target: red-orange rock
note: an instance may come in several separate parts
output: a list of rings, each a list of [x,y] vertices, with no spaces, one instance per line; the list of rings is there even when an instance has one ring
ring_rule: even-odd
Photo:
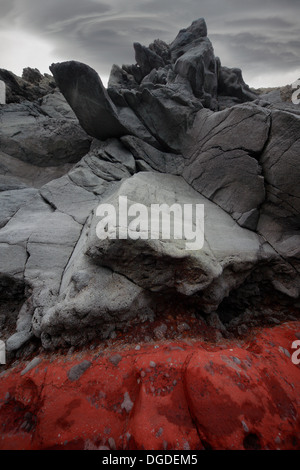
[[[137,350],[134,345],[101,351],[101,347],[72,354],[46,353],[39,355],[40,360],[30,364],[22,362],[4,371],[0,376],[0,449],[144,449],[148,450],[221,449],[300,449],[300,427],[299,412],[300,390],[300,366],[293,363],[291,357],[293,353],[292,344],[298,337],[300,322],[292,322],[271,328],[262,329],[249,341],[223,340],[216,344],[186,339],[175,342],[166,341],[144,344]]]

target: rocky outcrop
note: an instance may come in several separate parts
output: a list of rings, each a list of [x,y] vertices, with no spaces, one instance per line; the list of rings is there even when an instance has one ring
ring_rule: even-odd
[[[252,303],[251,288],[262,296],[266,289],[276,296],[283,296],[288,304],[297,302],[300,292],[299,269],[299,234],[297,226],[299,193],[297,152],[299,139],[299,116],[293,106],[282,111],[281,106],[256,97],[244,83],[240,71],[225,69],[214,55],[204,19],[200,19],[180,32],[170,45],[156,39],[148,48],[135,43],[136,65],[113,67],[107,91],[94,69],[74,61],[51,65],[59,90],[32,102],[13,103],[1,107],[0,156],[0,198],[3,209],[0,220],[1,293],[21,292],[17,301],[23,301],[18,323],[7,342],[9,351],[14,354],[31,341],[38,341],[45,348],[82,344],[92,339],[105,339],[129,322],[137,323],[158,317],[167,304],[184,308],[191,305],[206,316],[222,311],[227,299],[230,303],[238,291],[243,299],[239,314]],[[140,235],[134,239],[99,239],[96,235],[99,204],[111,204],[117,208],[119,197],[126,197],[130,204],[142,205],[149,212],[154,204],[165,207],[204,206],[204,232],[190,215],[187,219],[192,235],[198,227],[199,246],[189,249],[186,234],[164,240],[159,229],[154,239]],[[37,71],[25,70],[23,78],[39,84],[41,79]]]
[[[244,82],[240,71],[221,67],[219,59],[215,57],[213,47],[207,36],[207,29],[204,19],[198,19],[188,28],[180,31],[175,40],[169,45],[157,39],[148,47],[134,42],[136,64],[119,66],[114,65],[111,71],[107,93],[98,75],[87,65],[76,62],[68,62],[60,64],[54,64],[50,67],[60,89],[76,113],[83,128],[91,135],[99,139],[105,139],[109,137],[119,137],[128,134],[141,138],[155,147],[180,154],[183,139],[187,131],[192,125],[197,112],[203,107],[217,111],[219,107],[218,96],[222,107],[226,96],[231,105],[257,99],[256,93],[251,92]]]
[[[61,93],[55,92],[37,101],[25,101],[20,104],[8,104],[0,108],[0,151],[1,155],[0,162],[0,191],[20,189],[26,187],[38,188],[50,181],[63,175],[90,150],[92,138],[85,133],[79,124],[76,116],[72,111]]]
[[[255,230],[259,216],[259,208],[265,199],[265,187],[264,174],[258,157],[262,152],[268,140],[271,122],[270,111],[253,104],[240,105],[218,112],[213,112],[209,110],[204,110],[198,113],[193,126],[188,132],[186,138],[186,147],[183,152],[185,159],[185,168],[183,172],[184,178],[199,192],[220,206],[244,227]]]
[[[237,68],[233,68],[223,67],[219,64],[218,88],[219,102],[221,104],[228,103],[229,97],[231,101],[238,103],[239,102],[246,102],[255,100],[257,97],[256,93],[250,89],[243,79],[241,70]]]
[[[145,449],[164,450],[233,449],[299,449],[299,366],[292,358],[295,340],[299,339],[300,254],[299,249],[299,140],[300,132],[299,107],[280,101],[280,94],[255,95],[244,82],[240,70],[223,67],[213,50],[203,18],[179,32],[171,45],[157,39],[148,47],[134,43],[136,65],[113,66],[107,91],[95,71],[87,65],[72,61],[50,66],[56,82],[34,69],[25,69],[22,79],[2,70],[0,76],[7,86],[9,103],[0,107],[0,340],[5,342],[7,363],[0,375],[0,395],[1,449]]]
[[[299,367],[292,363],[291,358],[295,351],[290,347],[299,336],[299,328],[293,323],[259,330],[250,338],[243,340],[221,341],[215,346],[198,337],[192,342],[186,338],[171,340],[153,339],[153,343],[144,343],[136,330],[134,342],[129,343],[129,332],[104,346],[78,351],[70,349],[67,354],[46,354],[41,351],[33,359],[31,355],[0,375],[0,412],[2,428],[1,432],[0,449],[11,450],[134,450],[162,451],[231,450],[298,450],[300,444],[299,413],[297,402],[299,395]],[[191,328],[193,332],[200,328],[196,321],[185,317],[185,328]],[[171,324],[157,324],[155,332],[163,331],[162,325],[170,331]],[[173,323],[172,328],[182,331],[183,323]]]
[[[53,74],[57,84],[78,117],[81,125],[91,136],[104,140],[108,138],[127,134],[128,130],[121,124],[117,116],[117,111],[110,99],[102,83],[100,78],[95,71],[86,65],[74,61],[60,64],[52,64],[50,69]]]
[[[0,80],[5,83],[6,91],[6,103],[20,103],[27,100],[32,101],[40,99],[46,95],[53,92],[56,88],[56,84],[52,76],[48,74],[42,75],[37,69],[27,68],[23,70],[22,78],[17,76],[11,72],[0,68]]]
[[[91,139],[82,129],[76,120],[66,119],[62,116],[61,119],[50,118],[41,107],[33,103],[26,102],[21,104],[11,104],[0,109],[0,146],[2,152],[29,164],[45,167],[50,166],[57,166],[68,163],[75,163],[88,152],[91,144]]]

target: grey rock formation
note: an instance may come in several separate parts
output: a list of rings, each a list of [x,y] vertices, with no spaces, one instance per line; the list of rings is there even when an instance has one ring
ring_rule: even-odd
[[[263,150],[268,138],[270,126],[270,112],[256,105],[240,105],[215,113],[207,109],[199,111],[192,127],[188,132],[185,140],[186,146],[183,152],[185,159],[185,168],[183,174],[184,178],[198,191],[224,209],[244,226],[255,230],[258,220],[258,211],[265,198],[264,174],[257,158]]]
[[[154,69],[159,69],[160,67],[164,67],[165,63],[161,56],[154,51],[138,43],[134,43],[135,55],[136,61],[141,71],[143,78],[147,75]]]
[[[290,266],[286,274],[286,288],[289,293],[296,298],[299,294],[300,248],[299,218],[300,208],[300,188],[299,184],[300,178],[299,158],[300,144],[300,116],[292,113],[274,110],[272,114],[272,126],[268,143],[260,159],[266,184],[266,199],[261,208],[261,214],[258,226],[258,230],[269,242],[284,259],[289,261]],[[294,278],[294,285],[290,282]]]
[[[47,74],[43,75],[36,69],[26,68],[23,72],[22,78],[17,76],[11,72],[0,68],[0,79],[6,84],[6,103],[20,103],[27,100],[32,101],[37,100],[54,91],[56,87],[53,77]]]
[[[166,293],[178,293],[188,297],[201,292],[201,299],[197,299],[200,307],[208,312],[215,309],[232,288],[242,283],[254,266],[271,261],[276,257],[274,250],[255,234],[238,226],[227,213],[196,192],[180,177],[155,173],[139,173],[123,183],[115,194],[109,198],[108,202],[118,208],[119,196],[127,196],[131,204],[135,203],[142,204],[148,209],[149,219],[148,233],[152,222],[150,218],[151,204],[168,205],[179,204],[184,213],[184,204],[205,204],[205,242],[203,248],[190,251],[186,249],[187,238],[177,239],[172,237],[168,240],[162,239],[161,226],[158,240],[147,238],[137,240],[99,240],[96,235],[97,216],[93,218],[87,244],[87,255],[100,265],[108,266],[115,272],[124,275],[140,287],[148,291]],[[191,223],[196,234],[195,219],[185,217],[185,224]],[[168,212],[167,208],[161,207],[164,213]]]
[[[124,135],[128,133],[127,129],[121,124],[118,118],[116,109],[110,99],[98,75],[93,69],[86,65],[75,61],[53,64],[49,67],[59,87],[59,88],[78,117],[80,123],[83,128],[90,135],[99,139],[104,139]]]
[[[89,135],[100,140],[131,134],[140,136],[147,141],[151,142],[155,141],[148,132],[132,110],[128,109],[118,109],[113,102],[103,85],[99,76],[93,69],[86,65],[75,61],[53,64],[50,68],[61,91],[69,104],[77,116],[82,127]]]
[[[221,102],[223,97],[230,97],[233,101],[238,102],[244,102],[256,100],[257,96],[254,92],[252,92],[243,79],[241,70],[237,68],[231,68],[223,67],[219,63],[218,88],[218,95]]]
[[[210,41],[206,38],[202,43],[187,52],[176,61],[175,68],[175,72],[181,77],[187,80],[190,85],[195,97],[200,98],[203,106],[214,110],[218,110],[217,96],[218,82],[217,67],[212,47]]]
[[[174,41],[170,45],[170,49],[173,60],[176,60],[191,48],[196,46],[202,42],[203,38],[207,38],[207,26],[204,18],[200,18],[194,21],[188,28],[181,29]]]
[[[91,138],[85,133],[76,120],[64,119],[55,119],[48,117],[36,103],[24,102],[21,104],[10,104],[0,109],[0,147],[2,152],[12,156],[24,162],[43,167],[50,166],[58,166],[63,164],[76,162],[89,151],[91,142]]]
[[[78,121],[76,116],[70,107],[61,93],[56,90],[54,93],[46,95],[41,99],[40,104],[40,108],[42,112],[51,118],[60,119],[68,119]]]
[[[202,106],[214,110],[219,110],[218,94],[219,92],[221,105],[229,96],[231,105],[254,100],[258,97],[245,85],[240,70],[221,67],[219,59],[215,57],[213,47],[207,36],[207,28],[204,19],[200,18],[188,28],[180,31],[177,37],[170,45],[158,40],[146,47],[138,43],[134,43],[136,64],[112,67],[107,91],[105,90],[97,73],[85,64],[72,61],[59,64],[53,64],[50,68],[61,91],[76,114],[82,126],[88,134],[101,140],[111,137],[120,137],[126,134],[134,135],[157,147],[157,140],[162,148],[172,152],[181,153],[181,141],[188,128],[192,125],[195,114]]]
[[[62,165],[56,166],[43,167],[21,161],[19,159],[0,151],[0,191],[3,191],[19,189],[24,189],[30,187],[39,188],[53,179],[58,178],[65,174],[73,167],[74,163],[67,163]]]
[[[142,160],[147,164],[153,169],[163,173],[167,173],[177,175],[181,175],[184,167],[184,161],[183,156],[175,154],[167,153],[162,152],[143,141],[133,136],[126,136],[120,139],[127,148],[131,151],[134,157],[137,161]]]
[[[205,20],[200,19],[180,32],[171,45],[156,39],[148,48],[135,42],[136,65],[113,66],[107,91],[103,86],[98,74],[86,65],[73,61],[51,66],[59,92],[50,76],[42,76],[36,69],[25,69],[22,78],[0,71],[9,88],[9,104],[0,106],[0,294],[3,300],[2,317],[12,315],[8,302],[21,306],[14,331],[5,339],[11,355],[33,340],[47,348],[82,344],[93,339],[108,338],[115,329],[157,317],[166,305],[192,306],[204,315],[210,315],[208,322],[217,321],[216,311],[226,301],[239,311],[259,298],[260,287],[266,285],[274,297],[279,293],[287,303],[299,301],[300,289],[299,213],[300,207],[299,141],[300,137],[299,108],[281,101],[278,94],[258,96],[247,87],[239,70],[222,67],[208,38]],[[165,215],[174,204],[178,214],[185,206],[205,205],[203,244],[187,250],[188,233],[163,238],[160,226],[151,238],[145,228],[135,233],[135,238],[98,239],[98,204],[109,204],[117,208],[121,195],[130,204],[143,204],[147,220],[153,204],[160,205]],[[203,234],[190,212],[186,220],[192,233]]]
[[[182,140],[189,128],[192,124],[197,111],[202,107],[201,103],[194,100],[186,100],[184,96],[179,95],[178,91],[168,87],[151,90],[145,89],[141,92],[127,91],[124,95],[128,103],[138,116],[145,126],[166,151],[181,153]]]

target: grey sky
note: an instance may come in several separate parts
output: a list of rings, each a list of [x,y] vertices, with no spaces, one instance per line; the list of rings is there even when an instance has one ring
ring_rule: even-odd
[[[223,65],[242,68],[245,81],[252,86],[273,86],[291,83],[300,77],[300,27],[299,0],[128,0],[0,0],[0,68],[6,68],[20,75],[25,66],[37,67],[43,72],[49,72],[48,68],[51,63],[71,59],[82,61],[96,69],[105,83],[113,63],[120,65],[134,62],[133,41],[148,45],[157,37],[171,43],[180,29],[189,26],[192,21],[200,17],[205,17],[208,28],[208,35]]]

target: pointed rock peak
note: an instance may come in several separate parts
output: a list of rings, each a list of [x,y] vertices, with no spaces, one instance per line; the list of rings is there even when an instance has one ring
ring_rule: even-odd
[[[187,28],[180,30],[177,36],[170,46],[171,50],[181,48],[198,40],[201,38],[207,37],[207,26],[204,18],[200,18],[196,20]]]

